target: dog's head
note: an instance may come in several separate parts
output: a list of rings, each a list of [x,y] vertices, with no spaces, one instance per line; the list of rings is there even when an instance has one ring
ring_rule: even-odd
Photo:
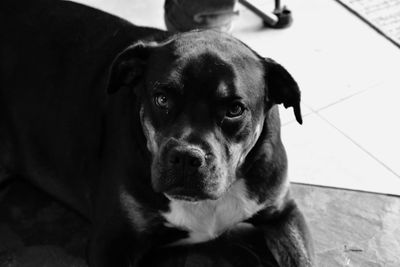
[[[242,175],[242,168],[250,151],[254,148],[264,128],[264,124],[271,106],[282,103],[287,107],[293,107],[297,121],[301,124],[300,99],[300,92],[296,83],[291,76],[282,66],[270,59],[262,58],[245,45],[231,36],[212,31],[195,31],[177,35],[162,42],[140,42],[129,47],[116,58],[112,66],[109,88],[110,94],[126,86],[135,91],[141,124],[152,163],[151,170],[152,185],[156,192],[161,192],[172,198],[188,200],[217,199]]]

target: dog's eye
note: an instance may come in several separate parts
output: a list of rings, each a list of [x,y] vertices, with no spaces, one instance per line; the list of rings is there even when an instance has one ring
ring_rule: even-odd
[[[231,117],[231,118],[240,116],[241,115],[242,115],[245,109],[243,105],[244,104],[238,103],[232,103],[228,108],[226,114],[227,117]]]
[[[169,107],[169,101],[166,95],[161,93],[159,93],[155,95],[154,100],[156,106],[163,109],[168,109]]]

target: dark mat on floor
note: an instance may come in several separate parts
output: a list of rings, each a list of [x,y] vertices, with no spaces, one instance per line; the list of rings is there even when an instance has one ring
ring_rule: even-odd
[[[400,48],[400,0],[336,0],[352,12],[363,20],[398,47]]]
[[[400,197],[397,197],[304,185],[293,184],[292,191],[309,224],[314,240],[318,266],[326,267],[341,266],[374,266],[396,267],[400,266]],[[20,182],[8,187],[0,188],[0,267],[87,267],[84,259],[86,243],[88,236],[89,224],[75,213],[46,195],[27,184]]]

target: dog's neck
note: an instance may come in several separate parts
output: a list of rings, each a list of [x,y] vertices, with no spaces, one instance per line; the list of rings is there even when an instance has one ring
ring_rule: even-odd
[[[196,202],[191,202],[171,199],[168,212],[161,213],[167,222],[166,226],[182,229],[188,231],[189,237],[185,239],[181,240],[173,244],[183,244],[204,242],[215,238],[226,231],[233,228],[237,227],[240,223],[249,218],[265,207],[265,204],[259,203],[249,197],[244,180],[240,179],[234,183],[226,193],[219,200],[208,200]]]

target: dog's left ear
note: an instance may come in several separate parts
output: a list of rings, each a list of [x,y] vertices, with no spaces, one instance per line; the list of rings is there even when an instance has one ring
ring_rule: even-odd
[[[301,97],[301,93],[298,86],[296,82],[286,69],[278,63],[273,60],[269,58],[265,58],[263,61],[265,69],[265,75],[267,90],[267,100],[275,104],[283,104],[285,108],[293,107],[294,114],[296,119],[299,124],[302,124],[302,118],[300,104]]]
[[[128,47],[118,55],[114,60],[111,66],[110,71],[107,92],[111,94],[116,92],[122,88],[127,87],[131,88],[135,86],[144,75],[147,67],[147,60],[149,57],[152,50],[156,45],[154,42],[138,42]]]

